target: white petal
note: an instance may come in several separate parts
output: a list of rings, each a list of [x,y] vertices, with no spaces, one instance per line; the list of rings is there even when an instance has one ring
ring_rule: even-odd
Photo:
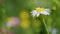
[[[40,14],[49,15],[49,13],[45,11],[44,12],[40,12],[42,13]]]
[[[33,17],[37,14],[32,14],[33,16]]]
[[[35,16],[39,17],[40,13],[36,13],[38,14]]]
[[[51,12],[50,9],[46,9],[43,11]]]
[[[33,17],[37,14],[36,10],[35,9],[32,13]]]
[[[37,11],[35,10],[34,10],[30,13],[35,13]]]

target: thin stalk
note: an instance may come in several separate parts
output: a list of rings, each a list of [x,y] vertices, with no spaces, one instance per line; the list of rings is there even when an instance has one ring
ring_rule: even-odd
[[[49,34],[49,32],[46,24],[44,19],[43,18],[43,22],[47,32],[47,34]]]

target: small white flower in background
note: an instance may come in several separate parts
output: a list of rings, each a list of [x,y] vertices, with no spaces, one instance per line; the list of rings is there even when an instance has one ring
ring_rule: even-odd
[[[7,28],[14,27],[14,26],[18,26],[19,24],[19,19],[15,17],[9,17],[7,23]]]
[[[52,29],[52,34],[57,34],[58,30],[55,28]]]
[[[47,9],[43,8],[37,7],[39,8],[37,8],[31,12],[34,18],[34,16],[40,17],[39,16],[40,14],[49,15],[50,11],[51,13],[50,9],[46,8]]]

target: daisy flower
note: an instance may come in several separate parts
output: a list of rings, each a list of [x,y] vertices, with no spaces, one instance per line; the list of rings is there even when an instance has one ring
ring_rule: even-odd
[[[19,24],[19,19],[15,17],[10,17],[9,19],[8,17],[7,26],[8,28],[12,27],[20,25]]]
[[[39,8],[37,8],[31,12],[34,18],[34,16],[40,17],[39,16],[40,14],[49,15],[50,11],[51,13],[50,9],[46,8],[47,9],[43,8],[37,7]]]

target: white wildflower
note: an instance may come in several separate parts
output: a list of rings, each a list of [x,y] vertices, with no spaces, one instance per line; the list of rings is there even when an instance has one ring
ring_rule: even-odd
[[[40,14],[49,15],[50,11],[51,13],[50,9],[46,8],[46,9],[38,7],[39,8],[37,8],[31,12],[34,18],[34,16],[40,17],[39,16]]]
[[[53,27],[52,34],[57,34],[57,30],[58,29],[54,28]]]

